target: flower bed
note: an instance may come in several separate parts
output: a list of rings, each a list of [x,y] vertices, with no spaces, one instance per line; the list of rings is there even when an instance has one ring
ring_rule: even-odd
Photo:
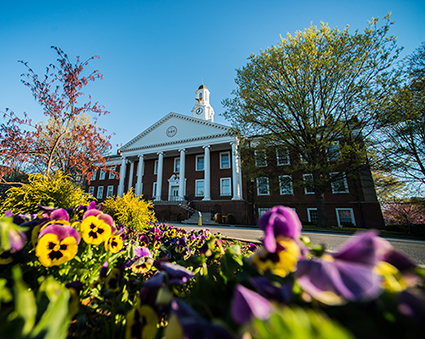
[[[295,212],[279,205],[267,212],[258,222],[265,235],[262,246],[227,240],[206,230],[188,232],[166,224],[153,224],[147,231],[137,232],[118,224],[98,206],[92,203],[74,210],[43,208],[38,215],[14,215],[7,213],[0,220],[0,338],[11,338],[249,338],[386,338],[391,337],[422,338],[425,316],[424,271],[404,255],[396,251],[374,231],[357,233],[336,253],[328,253],[301,235],[301,224]]]

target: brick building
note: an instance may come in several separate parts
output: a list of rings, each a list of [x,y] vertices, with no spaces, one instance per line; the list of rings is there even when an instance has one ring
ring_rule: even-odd
[[[100,171],[94,175],[88,189],[99,201],[114,195],[121,195],[132,187],[137,195],[143,195],[144,199],[153,200],[157,214],[169,210],[169,219],[177,212],[188,213],[177,206],[188,204],[197,211],[223,215],[234,214],[237,224],[253,224],[257,218],[269,208],[279,203],[294,208],[302,221],[314,223],[317,218],[314,194],[306,187],[293,186],[291,182],[300,180],[309,174],[294,173],[288,174],[288,168],[300,157],[295,154],[282,154],[275,150],[264,151],[264,162],[258,166],[273,166],[273,174],[268,177],[245,178],[241,169],[241,161],[238,149],[239,141],[231,132],[230,127],[214,123],[214,111],[210,104],[210,92],[203,84],[196,92],[196,102],[191,111],[191,116],[174,113],[170,113],[131,140],[119,150],[119,154],[108,159],[107,166],[113,167],[120,174],[118,179],[111,173]],[[325,198],[328,217],[331,224],[340,226],[352,224],[360,227],[375,228],[382,228],[384,224],[379,204],[377,200],[370,171],[363,171],[354,178],[345,178],[333,185],[331,190],[325,194]]]

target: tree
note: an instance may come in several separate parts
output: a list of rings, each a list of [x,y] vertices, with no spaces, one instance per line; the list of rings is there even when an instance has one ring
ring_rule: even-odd
[[[395,43],[395,38],[387,36],[391,22],[388,14],[383,25],[378,25],[378,19],[373,19],[363,33],[350,34],[347,26],[342,32],[336,28],[331,29],[324,22],[319,29],[312,25],[303,31],[296,32],[294,36],[289,35],[277,45],[257,55],[251,55],[246,66],[238,70],[236,79],[237,89],[233,91],[234,98],[226,99],[223,103],[226,108],[224,115],[232,124],[242,137],[259,137],[264,145],[285,148],[290,151],[300,154],[303,160],[293,167],[293,171],[310,174],[311,181],[306,183],[314,189],[320,227],[329,227],[326,215],[324,194],[329,187],[346,176],[355,176],[361,170],[368,169],[365,140],[372,130],[378,108],[387,100],[389,92],[397,78],[391,67],[397,58],[399,51]]]
[[[27,62],[20,61],[27,69],[27,73],[23,74],[21,81],[30,88],[34,97],[43,108],[43,112],[47,118],[47,122],[42,121],[34,124],[25,112],[23,118],[19,118],[14,112],[7,109],[3,116],[7,121],[0,126],[0,158],[4,166],[0,168],[0,177],[8,171],[23,163],[27,163],[33,167],[33,171],[43,173],[47,176],[59,170],[72,176],[74,180],[79,181],[83,178],[89,179],[97,167],[105,163],[104,155],[112,148],[109,142],[110,136],[105,135],[105,130],[97,126],[97,117],[109,113],[97,103],[92,103],[90,96],[85,97],[82,89],[90,82],[103,77],[97,69],[84,76],[84,71],[90,60],[100,57],[94,56],[83,62],[77,57],[76,63],[72,64],[66,54],[59,48],[51,46],[58,54],[57,64],[50,64],[46,69],[45,75],[42,79],[29,67]],[[93,122],[88,116],[92,114]]]
[[[408,225],[406,226],[417,224],[425,224],[425,209],[423,205],[415,203],[412,201],[407,201],[393,200],[395,201],[385,203],[383,207],[383,211],[384,217],[388,224]],[[410,226],[409,228],[409,234],[410,232]]]
[[[404,77],[388,104],[384,106],[379,117],[382,124],[376,137],[377,141],[377,149],[381,152],[383,160],[382,167],[391,170],[400,178],[406,182],[421,186],[425,184],[425,43],[421,43],[423,44],[407,59],[407,63],[403,67]]]

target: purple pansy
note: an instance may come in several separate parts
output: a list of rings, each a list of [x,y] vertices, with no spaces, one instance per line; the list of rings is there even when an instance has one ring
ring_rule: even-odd
[[[253,291],[241,285],[237,285],[235,288],[231,304],[231,311],[232,317],[235,322],[239,324],[243,324],[251,320],[252,317],[258,318],[264,320],[268,318],[272,310],[272,306],[270,302],[266,299],[260,295]]]
[[[274,253],[276,250],[276,238],[280,236],[298,239],[301,233],[302,225],[295,211],[288,207],[280,206],[275,206],[269,210],[260,218],[258,223],[260,228],[264,231],[264,238],[263,243],[268,252]]]
[[[295,274],[298,282],[302,289],[308,293],[313,297],[327,304],[340,304],[346,301],[353,301],[370,300],[378,297],[382,290],[381,285],[381,278],[373,272],[379,258],[378,253],[378,243],[376,240],[377,235],[374,231],[370,231],[357,234],[351,238],[349,242],[338,251],[330,255],[326,254],[323,258],[308,260],[300,260],[298,263],[298,268]]]
[[[264,297],[269,300],[273,300],[282,303],[288,304],[292,298],[293,292],[293,281],[286,281],[283,285],[275,284],[267,278],[262,276],[258,276],[260,277],[250,278],[249,280],[256,290]]]
[[[180,285],[185,283],[189,281],[194,275],[193,273],[182,266],[175,264],[170,263],[168,262],[156,261],[155,264],[158,270],[166,272],[169,278],[169,283],[172,284],[178,284]]]
[[[7,217],[0,218],[0,228],[1,234],[6,235],[7,239],[2,239],[0,236],[0,250],[5,251],[9,251],[12,253],[16,252],[22,249],[24,245],[27,240],[25,233],[23,232],[25,229],[13,223],[13,217],[9,217],[5,216]]]
[[[58,208],[60,209],[55,209],[55,210],[51,212],[50,217],[51,220],[64,220],[69,221],[69,216],[68,212],[64,209],[62,208]]]
[[[63,225],[51,224],[41,230],[38,236],[39,239],[43,237],[45,234],[50,233],[56,234],[58,238],[58,240],[62,240],[68,237],[74,237],[76,240],[77,246],[80,242],[80,236],[76,229],[70,226]]]

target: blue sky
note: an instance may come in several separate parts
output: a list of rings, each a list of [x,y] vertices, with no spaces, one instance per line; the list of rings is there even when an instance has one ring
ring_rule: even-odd
[[[93,1],[89,0],[59,1],[16,1],[0,0],[0,113],[9,108],[19,114],[26,112],[36,121],[44,119],[40,106],[35,102],[29,89],[20,83],[20,74],[26,70],[17,60],[28,61],[30,66],[39,74],[44,74],[45,67],[56,59],[56,54],[49,46],[58,46],[66,52],[73,62],[78,55],[83,61],[93,55],[99,55],[101,59],[92,61],[89,69],[99,69],[105,78],[88,85],[84,90],[111,113],[99,119],[98,125],[117,135],[112,138],[115,152],[117,145],[122,145],[170,112],[191,115],[190,111],[195,103],[195,91],[203,82],[211,92],[211,103],[215,111],[215,122],[228,124],[220,114],[224,111],[221,101],[231,96],[231,92],[235,87],[235,70],[244,66],[250,53],[256,54],[280,42],[280,37],[308,27],[310,23],[319,26],[321,21],[341,30],[350,24],[350,31],[363,30],[372,17],[382,17],[391,11],[394,24],[389,33],[398,36],[398,45],[404,47],[403,56],[410,55],[425,39],[425,0],[316,1],[254,0],[200,1]]]

